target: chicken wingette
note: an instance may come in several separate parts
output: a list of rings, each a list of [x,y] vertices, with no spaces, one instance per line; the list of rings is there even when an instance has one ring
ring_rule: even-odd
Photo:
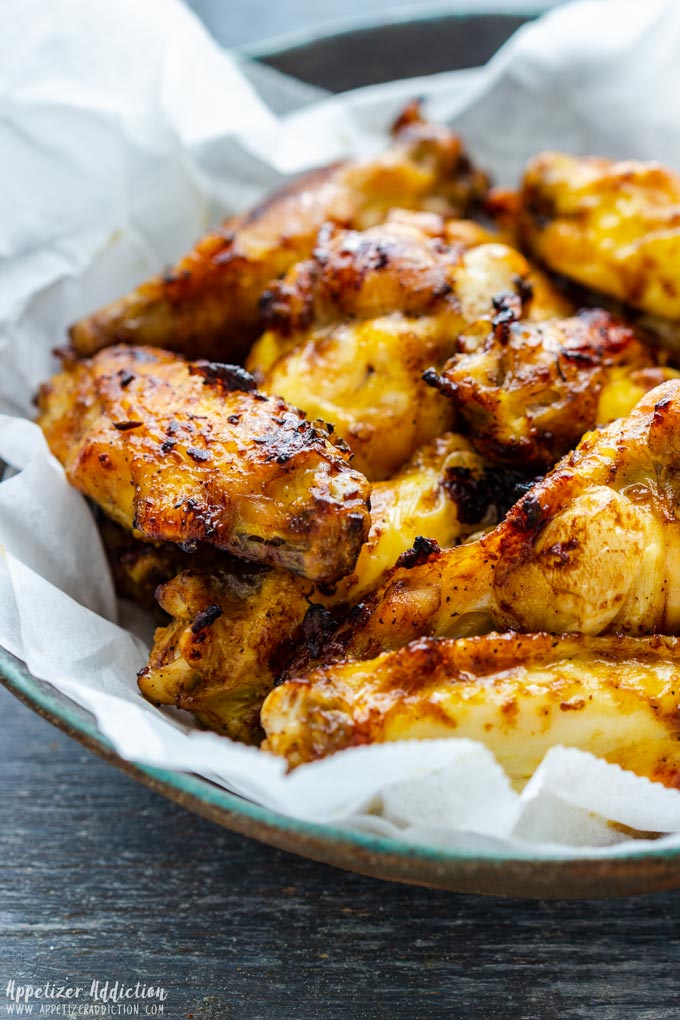
[[[326,666],[278,686],[268,695],[261,714],[266,750],[285,756],[292,767],[352,746],[398,740],[457,737],[483,741],[517,787],[526,782],[550,747],[559,744],[582,749],[668,786],[680,787],[680,640],[672,638],[590,637],[506,633],[456,640],[424,638],[367,662],[346,662]]]
[[[591,433],[544,478],[536,483],[495,529],[476,541],[443,552],[434,547],[417,549],[406,564],[391,572],[380,589],[358,605],[325,643],[308,654],[301,648],[294,669],[311,658],[368,658],[402,646],[418,635],[456,637],[508,628],[524,632],[680,634],[680,381],[668,381],[645,395],[630,415]]]
[[[619,162],[597,157],[579,157],[549,151],[529,161],[523,180],[520,198],[519,232],[528,250],[548,267],[588,287],[612,296],[651,315],[680,321],[680,176],[658,164],[629,161]]]
[[[209,567],[188,567],[158,590],[159,605],[174,619],[167,627],[157,629],[149,663],[139,676],[140,689],[150,701],[178,706],[193,712],[201,722],[236,739],[254,742],[259,739],[258,712],[263,698],[286,663],[298,641],[309,645],[323,640],[338,605],[352,604],[376,587],[401,553],[408,549],[420,535],[428,535],[443,546],[451,545],[480,525],[498,518],[511,498],[514,476],[489,470],[465,440],[448,434],[417,453],[394,479],[376,484],[372,493],[371,530],[352,574],[331,589],[315,587],[311,582],[279,570],[263,570],[224,561]],[[144,562],[154,561],[154,551],[149,551]]]
[[[530,267],[519,252],[499,244],[484,244],[469,249],[446,243],[416,222],[400,218],[366,231],[322,231],[313,258],[298,265],[263,297],[263,316],[269,327],[253,348],[246,364],[264,392],[278,394],[310,415],[331,421],[355,454],[354,465],[372,480],[388,479],[419,446],[452,427],[456,418],[449,402],[422,380],[423,371],[433,365],[440,366],[455,352],[458,334],[483,315],[493,316],[493,299],[503,293],[519,293],[528,304]]]
[[[173,268],[143,283],[135,291],[86,317],[71,328],[71,341],[78,354],[88,355],[105,346],[123,342],[158,346],[179,351],[190,357],[240,363],[259,330],[258,299],[268,283],[311,254],[319,229],[328,222],[360,229],[381,222],[392,207],[432,210],[452,215],[462,214],[484,195],[488,178],[472,166],[458,136],[444,127],[426,122],[415,105],[408,108],[393,127],[394,145],[373,159],[348,161],[314,171],[254,209],[224,222],[220,228],[207,234]]]
[[[428,370],[424,379],[448,397],[466,422],[475,447],[490,461],[520,466],[535,473],[552,466],[577,443],[586,431],[629,413],[644,393],[680,373],[663,365],[664,356],[644,345],[628,325],[599,309],[581,311],[574,317],[536,322],[521,319],[520,302],[513,296],[497,300],[498,312],[492,323],[482,319],[458,338],[458,350],[440,371]]]
[[[352,571],[369,529],[368,482],[349,466],[349,454],[323,422],[312,422],[279,399],[256,392],[253,379],[242,369],[205,362],[187,363],[171,353],[152,348],[115,347],[100,352],[88,361],[67,361],[63,371],[42,387],[39,397],[40,422],[53,453],[63,463],[69,481],[120,524],[148,540],[176,542],[186,547],[203,542],[257,562],[279,566],[321,582],[333,583]]]

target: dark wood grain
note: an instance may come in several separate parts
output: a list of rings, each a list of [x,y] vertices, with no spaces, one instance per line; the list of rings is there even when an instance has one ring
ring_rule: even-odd
[[[1,828],[0,1001],[7,979],[70,981],[88,985],[92,978],[160,983],[168,989],[165,1016],[251,1020],[315,1018],[497,1017],[548,1020],[555,1017],[591,1020],[653,1020],[677,1015],[680,893],[609,902],[541,903],[468,897],[377,882],[293,857],[235,836],[178,809],[90,755],[0,689],[0,740],[5,768],[0,793]]]

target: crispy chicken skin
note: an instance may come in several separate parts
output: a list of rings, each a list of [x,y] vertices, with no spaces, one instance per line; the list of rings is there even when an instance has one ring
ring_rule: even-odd
[[[419,227],[425,233],[442,241],[447,245],[471,248],[484,244],[500,244],[516,249],[520,248],[516,230],[509,230],[503,222],[495,223],[486,226],[473,219],[447,219],[436,214],[397,209],[390,211],[386,224],[404,223]],[[563,318],[573,314],[576,310],[574,303],[548,274],[535,263],[528,260],[529,271],[526,278],[531,287],[532,294],[527,314],[530,319],[538,321],[553,317]]]
[[[485,226],[475,220],[447,220],[441,236],[450,244],[460,244],[465,248],[487,243],[501,243],[511,248],[522,250],[518,227],[519,205],[519,193],[492,188],[486,196],[482,212],[488,221]],[[532,296],[527,317],[534,321],[541,321],[551,318],[565,318],[575,313],[579,306],[566,291],[572,288],[564,286],[564,281],[554,277],[529,257],[530,274],[527,279],[531,286]],[[390,214],[391,218],[400,215],[398,210]]]
[[[76,323],[71,330],[71,341],[79,355],[90,355],[105,346],[123,342],[158,346],[182,352],[188,356],[240,363],[259,330],[258,300],[265,287],[311,253],[320,227],[327,222],[360,229],[381,222],[391,207],[423,209],[454,215],[462,214],[485,194],[488,178],[472,166],[458,137],[445,128],[426,122],[415,104],[407,109],[394,126],[392,147],[373,159],[349,161],[314,171],[251,211],[228,220],[207,235],[170,270],[145,282],[133,292]]]
[[[311,644],[320,640],[331,617],[327,610],[343,603],[353,603],[376,587],[400,554],[411,546],[419,535],[426,534],[443,546],[452,545],[502,506],[507,478],[496,478],[462,437],[447,434],[423,449],[390,481],[377,483],[372,494],[371,529],[353,572],[332,589],[320,589],[304,579],[279,570],[261,570],[223,561],[215,566],[189,567],[158,589],[159,605],[174,618],[168,626],[157,630],[149,663],[139,676],[140,689],[149,700],[177,706],[194,712],[202,722],[239,740],[258,741],[257,712],[263,698],[291,654],[296,641]],[[142,562],[154,562],[154,550],[149,551]]]
[[[320,659],[371,658],[386,650],[399,648],[418,635],[455,637],[508,628],[525,632],[671,634],[680,633],[680,521],[676,513],[680,497],[680,381],[669,381],[646,394],[629,416],[586,435],[573,453],[565,457],[546,477],[536,483],[495,529],[479,540],[447,551],[425,550],[391,572],[380,589],[353,610],[320,651]],[[302,650],[295,667],[306,660]]]
[[[668,786],[680,787],[680,642],[672,638],[555,636],[541,633],[526,635],[510,633],[456,640],[424,638],[370,661],[330,665],[285,683],[268,694],[261,714],[266,750],[284,756],[292,767],[352,746],[398,740],[457,737],[481,741],[491,750],[517,787],[530,777],[549,748],[556,744],[580,748]]]
[[[525,291],[523,281],[530,269],[521,254],[500,244],[484,244],[468,249],[446,243],[416,222],[402,217],[366,231],[322,231],[313,258],[298,265],[263,297],[263,314],[269,328],[255,345],[246,363],[264,392],[277,393],[312,416],[332,421],[355,455],[354,463],[371,481],[389,478],[420,445],[454,426],[455,416],[448,402],[422,380],[423,371],[432,365],[441,366],[455,350],[457,335],[479,317],[493,314],[493,300],[499,293]]]
[[[519,220],[520,234],[529,251],[551,269],[653,315],[675,320],[680,318],[680,176],[655,163],[617,162],[602,158],[573,156],[549,151],[529,161],[521,188]]]
[[[520,319],[521,305],[516,297],[497,301],[498,312],[491,325],[484,319],[458,338],[458,350],[440,372],[429,371],[424,378],[449,398],[467,423],[475,447],[489,460],[523,467],[538,472],[554,465],[558,459],[574,447],[583,434],[599,424],[605,424],[630,412],[643,394],[669,378],[677,378],[679,373],[659,363],[664,359],[643,344],[628,325],[601,310],[582,310],[577,316],[538,323]]]
[[[368,485],[363,476],[349,467],[349,453],[335,443],[328,425],[310,421],[278,398],[265,396],[254,390],[254,381],[241,369],[204,362],[189,364],[172,354],[151,348],[116,347],[102,351],[89,361],[71,362],[39,392],[40,422],[53,453],[64,465],[69,481],[124,527],[133,529],[138,537],[190,546],[202,541],[254,561],[282,567],[321,582],[334,582],[351,572],[369,529]]]

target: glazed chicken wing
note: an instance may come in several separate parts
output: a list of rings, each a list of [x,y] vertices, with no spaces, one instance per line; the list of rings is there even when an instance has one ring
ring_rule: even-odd
[[[240,369],[204,362],[189,364],[169,353],[150,348],[115,347],[101,352],[89,361],[71,362],[40,391],[40,422],[54,455],[64,464],[69,481],[124,527],[133,529],[138,537],[192,546],[202,541],[254,561],[279,566],[321,582],[334,582],[352,571],[369,528],[368,485],[363,476],[350,468],[348,452],[335,443],[328,425],[311,421],[279,399],[257,393],[252,377]]]
[[[266,697],[261,716],[266,738],[263,748],[286,757],[292,767],[352,746],[398,740],[457,737],[483,741],[516,785],[521,786],[533,773],[548,749],[556,744],[579,748],[668,786],[680,787],[680,643],[674,638],[587,637],[505,633],[454,641],[424,638],[371,661],[331,664],[278,686]]]
[[[534,157],[527,166],[521,190],[519,223],[520,233],[530,252],[551,269],[653,315],[680,321],[680,176],[655,163],[619,162],[593,157],[576,157],[554,151]]]
[[[400,217],[368,231],[323,231],[312,259],[297,266],[263,297],[263,313],[269,328],[253,348],[246,364],[264,392],[279,394],[314,417],[331,421],[355,454],[354,464],[372,480],[389,478],[419,446],[452,427],[456,418],[448,402],[422,380],[422,372],[432,365],[441,366],[454,351],[458,334],[481,316],[493,314],[492,300],[501,293],[522,291],[530,267],[519,253],[500,244],[485,244],[468,249],[446,243],[416,220]]]
[[[495,529],[479,540],[448,551],[425,549],[389,574],[382,588],[356,608],[325,644],[320,658],[371,658],[386,650],[399,648],[418,635],[457,636],[483,633],[493,628],[560,633],[576,632],[594,635],[607,632],[679,634],[680,630],[680,520],[676,512],[680,499],[680,381],[669,381],[646,394],[629,416],[585,436],[577,448],[543,479],[537,482]]]
[[[372,494],[371,529],[353,572],[332,589],[316,587],[305,579],[277,570],[263,570],[223,561],[215,566],[189,567],[163,585],[157,593],[161,607],[174,618],[168,626],[157,630],[149,663],[139,677],[140,689],[149,700],[178,706],[195,713],[202,722],[237,739],[255,742],[260,736],[257,721],[260,703],[299,641],[311,646],[323,639],[337,606],[352,603],[375,588],[395,561],[423,533],[446,547],[502,511],[514,484],[512,476],[492,472],[462,437],[448,434],[422,449],[394,479],[376,484]],[[153,551],[145,558],[154,560]]]
[[[502,297],[492,326],[484,319],[458,338],[458,352],[451,357],[441,372],[428,370],[424,378],[449,398],[466,421],[475,447],[489,460],[516,465],[536,473],[555,464],[559,458],[572,449],[586,431],[629,413],[644,393],[679,373],[662,365],[663,357],[645,346],[630,327],[601,310],[583,310],[575,317],[537,322],[519,319],[520,307],[517,297]]]
[[[145,282],[133,292],[76,323],[71,330],[71,340],[77,353],[88,356],[102,347],[123,342],[159,346],[185,353],[188,357],[240,362],[259,331],[258,299],[266,286],[312,252],[319,228],[326,222],[362,229],[382,221],[391,207],[425,209],[455,215],[462,213],[486,193],[487,176],[473,168],[458,137],[445,128],[423,121],[416,105],[404,112],[393,129],[394,145],[375,159],[350,161],[314,171],[253,210],[233,218],[201,239],[193,250],[168,271]]]

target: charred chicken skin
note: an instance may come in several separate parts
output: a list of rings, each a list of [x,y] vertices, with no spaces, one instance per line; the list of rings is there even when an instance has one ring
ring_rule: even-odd
[[[579,157],[549,151],[536,157],[527,166],[520,195],[519,232],[528,250],[548,267],[588,287],[614,297],[649,314],[680,321],[680,176],[657,164],[631,161],[617,162],[597,157]]]
[[[663,357],[643,344],[628,325],[601,310],[584,310],[574,317],[536,322],[520,319],[521,307],[517,296],[501,296],[496,303],[498,311],[491,325],[484,319],[458,338],[458,350],[440,371],[428,370],[424,378],[449,398],[467,423],[475,447],[489,460],[520,466],[536,473],[553,466],[559,458],[573,448],[585,432],[629,413],[644,393],[680,373],[663,365]]]
[[[186,553],[177,544],[166,542],[147,542],[137,538],[129,531],[102,514],[97,521],[100,535],[118,595],[154,612],[158,609],[155,593],[158,587],[192,564],[199,552]],[[217,556],[215,548],[206,546],[205,550],[212,560]]]
[[[218,568],[244,570],[252,566],[206,543],[200,543],[197,548],[187,551],[179,545],[171,542],[149,542],[134,536],[132,532],[124,528],[102,513],[98,516],[97,525],[118,596],[133,602],[149,611],[161,622],[167,622],[166,614],[160,609],[157,597],[159,587],[172,579],[185,570],[214,569]]]
[[[297,262],[310,256],[319,230],[325,222],[362,229],[381,222],[392,207],[428,210],[458,216],[484,197],[488,178],[472,166],[459,138],[445,128],[424,121],[415,105],[408,108],[393,127],[393,146],[373,159],[350,161],[314,171],[251,211],[234,217],[206,236],[170,270],[145,282],[133,292],[74,324],[70,339],[77,353],[88,356],[105,346],[121,343],[158,346],[184,353],[188,357],[240,362],[259,332],[258,302],[263,289]]]
[[[40,422],[53,453],[64,465],[69,482],[96,502],[114,520],[144,539],[175,542],[189,548],[202,541],[250,560],[281,567],[322,582],[333,583],[352,570],[369,529],[368,482],[349,466],[349,455],[323,422],[312,422],[278,398],[257,393],[253,379],[241,369],[209,363],[187,363],[172,354],[151,348],[116,347],[101,352],[89,361],[71,362],[40,391]]]
[[[556,744],[579,748],[668,786],[680,787],[680,642],[673,638],[592,637],[505,633],[456,640],[424,638],[367,662],[347,662],[324,666],[275,688],[266,698],[261,717],[266,736],[264,748],[285,757],[292,767],[352,746],[398,740],[456,737],[478,740],[487,745],[517,787],[529,779],[549,748]]]
[[[188,568],[157,590],[160,607],[174,619],[169,625],[157,630],[148,663],[138,676],[139,689],[148,700],[157,704],[169,704],[192,712],[199,722],[234,739],[253,744],[260,740],[259,712],[264,698],[273,685],[280,663],[285,661],[292,642],[302,636],[302,626],[314,587],[312,582],[284,571],[266,569],[242,563],[233,563],[211,568]]]
[[[680,498],[680,381],[668,381],[645,395],[629,416],[591,433],[544,478],[536,483],[495,529],[477,541],[449,550],[423,549],[389,574],[382,588],[354,609],[323,647],[320,658],[371,658],[384,651],[398,648],[420,635],[455,637],[508,628],[525,632],[667,634],[680,633],[680,524],[676,511]],[[295,668],[306,659],[302,651]]]

